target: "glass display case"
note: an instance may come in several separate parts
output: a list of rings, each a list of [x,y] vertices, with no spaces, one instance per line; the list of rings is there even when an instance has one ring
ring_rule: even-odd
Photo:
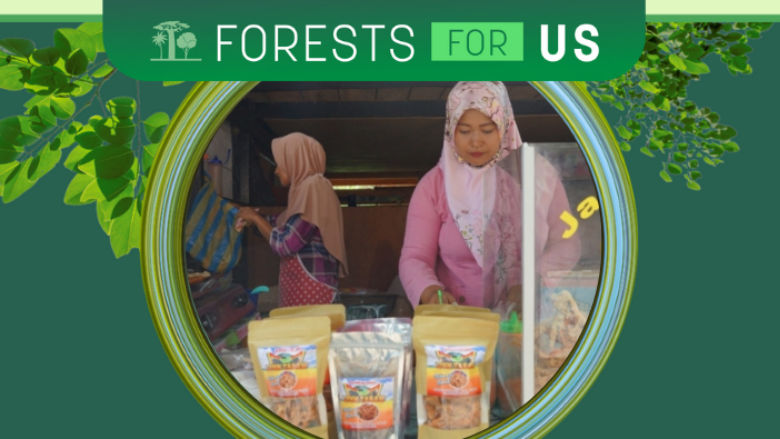
[[[501,331],[504,358],[499,358],[498,381],[508,400],[506,407],[513,412],[529,400],[551,380],[566,360],[583,332],[597,291],[602,255],[602,225],[597,191],[585,158],[576,143],[527,143],[521,148],[522,226],[523,243],[533,242],[537,245],[522,245],[522,303],[517,305],[520,324],[516,323],[513,315],[505,310]],[[519,372],[511,360],[512,355],[521,359]]]

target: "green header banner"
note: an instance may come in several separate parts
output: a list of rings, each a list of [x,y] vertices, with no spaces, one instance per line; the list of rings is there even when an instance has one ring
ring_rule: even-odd
[[[495,0],[487,3],[459,0],[398,0],[390,2],[299,0],[288,2],[261,0],[225,0],[217,2],[200,2],[189,0],[105,0],[103,12],[105,49],[114,64],[125,74],[141,80],[260,80],[291,81],[314,80],[607,80],[626,72],[634,64],[644,47],[645,0],[549,0],[542,2]]]

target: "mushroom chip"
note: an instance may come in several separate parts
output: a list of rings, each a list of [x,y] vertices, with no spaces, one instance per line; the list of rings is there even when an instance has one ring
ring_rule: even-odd
[[[454,316],[423,315],[413,318],[413,343],[416,355],[416,380],[419,438],[462,438],[476,433],[489,427],[490,392],[493,358],[499,330],[498,322],[490,319]]]
[[[248,343],[259,391],[260,402],[286,421],[315,435],[324,438],[328,437],[326,408],[322,390],[326,371],[331,325],[330,318],[323,316],[310,316],[306,317],[270,319],[250,322],[249,328]]]

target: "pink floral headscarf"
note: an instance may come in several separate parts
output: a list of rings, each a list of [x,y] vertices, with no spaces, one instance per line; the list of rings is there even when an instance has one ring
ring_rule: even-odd
[[[446,106],[446,123],[443,149],[439,164],[443,171],[448,206],[462,236],[478,264],[484,269],[490,269],[484,265],[484,232],[491,215],[497,191],[496,184],[496,163],[521,146],[522,142],[506,87],[502,82],[458,82],[449,94]],[[499,151],[491,162],[479,168],[473,167],[458,157],[454,142],[454,132],[458,122],[467,109],[475,109],[486,115],[496,124],[501,138]]]

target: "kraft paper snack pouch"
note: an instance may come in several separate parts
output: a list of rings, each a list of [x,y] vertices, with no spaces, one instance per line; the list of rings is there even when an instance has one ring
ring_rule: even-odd
[[[452,304],[424,304],[418,305],[415,309],[415,315],[424,315],[430,312],[466,312],[487,313],[491,313],[490,309],[481,307]]]
[[[358,332],[333,333],[329,357],[329,366],[335,418],[338,426],[338,439],[402,439],[404,428],[402,412],[404,408],[407,365],[409,359],[406,354],[408,345],[400,334],[358,331]]]
[[[249,327],[248,344],[259,390],[260,401],[273,412],[294,425],[320,437],[328,438],[328,428],[325,401],[322,392],[326,371],[331,321],[326,316],[308,316],[260,320],[250,322]]]
[[[331,330],[335,332],[339,330],[344,326],[346,319],[346,310],[343,304],[325,304],[321,305],[309,305],[285,307],[277,308],[270,311],[269,318],[299,317],[308,316],[326,316],[330,318],[331,322]]]
[[[465,317],[480,319],[491,321],[499,322],[501,316],[485,308],[447,304],[427,304],[425,305],[419,305],[415,310],[415,316],[422,316],[426,315],[435,316],[442,316]]]
[[[422,439],[435,439],[464,438],[489,427],[490,394],[493,359],[499,328],[498,321],[465,317],[424,315],[413,318],[413,343],[416,355],[416,370],[417,410],[419,432],[418,437]]]

